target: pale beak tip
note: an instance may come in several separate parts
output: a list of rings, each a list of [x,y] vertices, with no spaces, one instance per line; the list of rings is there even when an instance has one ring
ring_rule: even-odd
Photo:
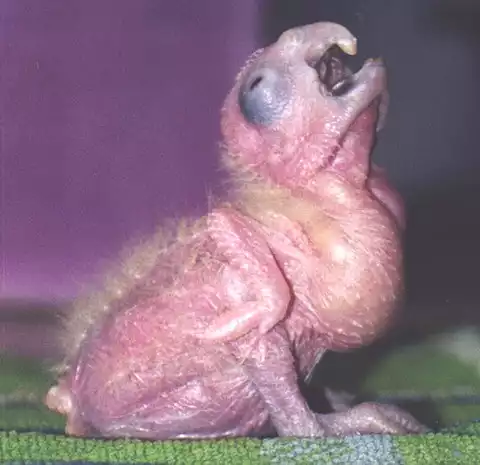
[[[357,42],[356,38],[351,38],[353,39],[343,39],[338,41],[337,44],[340,49],[345,53],[349,55],[356,55],[357,51]]]

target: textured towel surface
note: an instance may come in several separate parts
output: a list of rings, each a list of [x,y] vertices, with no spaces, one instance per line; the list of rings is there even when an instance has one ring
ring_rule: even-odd
[[[435,434],[413,437],[367,436],[337,440],[271,439],[259,440],[247,439],[187,442],[182,441],[146,442],[127,440],[107,441],[75,439],[52,435],[4,433],[0,437],[0,463],[18,464],[23,463],[35,464],[40,463],[59,464],[63,463],[170,464],[186,465],[195,464],[225,464],[229,465],[244,464],[294,464],[345,465],[352,464],[405,465],[478,464],[480,456],[480,427],[471,425],[468,432]]]
[[[474,420],[480,417],[478,397],[480,393],[479,356],[480,338],[475,330],[465,330],[415,346],[395,351],[378,363],[360,387],[367,393],[374,393],[377,398],[413,405],[429,403],[429,409],[410,410],[429,421],[442,426],[441,431],[420,436],[362,436],[339,439],[308,440],[302,439],[247,439],[204,441],[172,441],[156,442],[132,440],[109,440],[69,438],[61,434],[63,423],[62,418],[45,410],[39,401],[51,382],[43,367],[33,361],[3,356],[0,360],[0,430],[0,463],[17,464],[185,464],[305,464],[334,465],[364,464],[403,465],[480,464],[480,423]]]

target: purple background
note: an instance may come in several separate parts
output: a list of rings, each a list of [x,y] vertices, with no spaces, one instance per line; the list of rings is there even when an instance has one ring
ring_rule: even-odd
[[[0,3],[1,153],[0,297],[52,300],[70,298],[91,281],[131,238],[150,233],[163,217],[202,208],[208,188],[215,184],[219,117],[220,106],[238,68],[256,45],[257,9],[255,0],[160,1],[156,0],[42,0],[4,0]]]

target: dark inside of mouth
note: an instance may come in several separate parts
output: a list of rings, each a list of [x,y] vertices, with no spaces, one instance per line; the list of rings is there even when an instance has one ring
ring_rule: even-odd
[[[339,47],[335,45],[330,48],[318,61],[312,64],[312,66],[317,72],[320,80],[329,95],[340,96],[346,93],[351,87],[353,83],[352,77],[352,73],[346,65],[347,56],[341,51]]]

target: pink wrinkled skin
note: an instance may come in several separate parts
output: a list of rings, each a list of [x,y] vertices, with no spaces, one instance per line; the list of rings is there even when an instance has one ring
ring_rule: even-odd
[[[155,242],[126,267],[122,278],[89,302],[80,302],[67,323],[65,338],[66,357],[57,386],[52,387],[45,400],[49,407],[67,415],[66,432],[73,435],[125,436],[158,439],[269,435],[314,437],[369,433],[418,433],[425,429],[409,415],[393,406],[368,403],[323,415],[310,410],[299,389],[299,380],[305,379],[326,350],[346,350],[368,344],[388,326],[402,290],[402,259],[401,232],[405,223],[402,203],[379,168],[371,165],[370,156],[379,120],[386,112],[386,72],[382,61],[370,60],[354,75],[329,50],[334,45],[354,54],[356,40],[345,28],[331,23],[319,23],[287,31],[273,45],[254,54],[239,75],[222,111],[223,161],[231,176],[231,194],[228,201],[216,203],[207,216],[177,229],[173,237]]]

